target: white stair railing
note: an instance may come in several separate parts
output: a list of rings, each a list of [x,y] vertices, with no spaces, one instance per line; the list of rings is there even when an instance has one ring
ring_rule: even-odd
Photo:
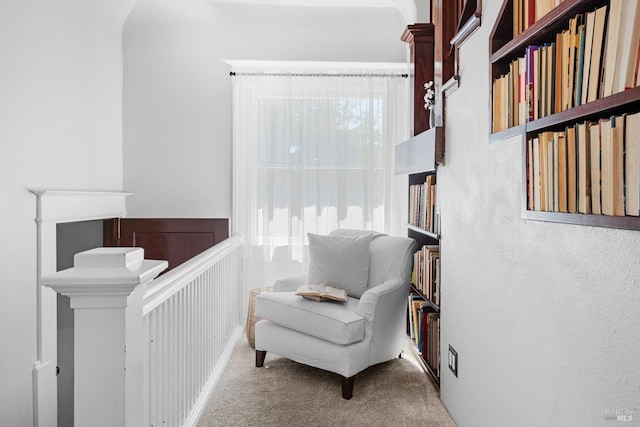
[[[241,239],[236,235],[200,254],[151,282],[148,287],[143,299],[144,341],[143,369],[144,375],[144,426],[184,426],[195,425],[232,349],[230,345],[240,332],[242,295],[241,276]]]
[[[140,248],[98,248],[74,255],[74,267],[42,278],[42,284],[70,298],[70,305],[74,312],[75,371],[74,388],[74,425],[99,427],[142,426],[166,427],[195,425],[217,380],[230,357],[234,344],[241,334],[240,319],[242,300],[241,271],[241,238],[233,236],[156,279],[167,266],[167,261],[144,260],[144,251]]]

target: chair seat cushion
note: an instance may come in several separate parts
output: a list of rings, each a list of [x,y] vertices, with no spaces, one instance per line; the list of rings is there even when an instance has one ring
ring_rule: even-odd
[[[365,328],[365,319],[355,312],[360,301],[351,297],[344,303],[329,301],[317,302],[297,295],[293,292],[271,292],[258,295],[256,302],[256,316],[268,320],[285,327],[338,344],[347,345],[363,340]]]

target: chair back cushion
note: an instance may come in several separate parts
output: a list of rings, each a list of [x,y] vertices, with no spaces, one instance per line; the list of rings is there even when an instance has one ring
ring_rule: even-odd
[[[373,231],[342,229],[331,231],[330,236],[347,236],[352,237],[370,235],[371,239],[369,250],[369,271],[367,288],[372,288],[382,283],[391,278],[401,278],[405,281],[410,281],[413,262],[413,253],[417,250],[417,246],[414,240],[406,237],[392,236]]]
[[[308,233],[310,262],[308,272],[307,284],[326,284],[346,290],[348,295],[358,299],[368,289],[371,233],[357,236],[319,235]]]

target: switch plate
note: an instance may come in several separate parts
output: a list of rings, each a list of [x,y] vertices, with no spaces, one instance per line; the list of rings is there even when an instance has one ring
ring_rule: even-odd
[[[450,345],[449,346],[448,361],[448,365],[450,370],[455,376],[457,379],[458,375],[458,354],[456,350]]]

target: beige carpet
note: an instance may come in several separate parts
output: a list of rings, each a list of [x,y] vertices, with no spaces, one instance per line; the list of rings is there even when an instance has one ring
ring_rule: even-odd
[[[353,398],[345,401],[341,396],[340,377],[336,374],[299,364],[268,352],[264,368],[256,368],[254,351],[243,337],[238,343],[227,367],[202,414],[199,426],[413,426],[456,426],[439,399],[437,390],[417,365],[410,352],[405,351],[403,357],[367,369],[356,376]]]

